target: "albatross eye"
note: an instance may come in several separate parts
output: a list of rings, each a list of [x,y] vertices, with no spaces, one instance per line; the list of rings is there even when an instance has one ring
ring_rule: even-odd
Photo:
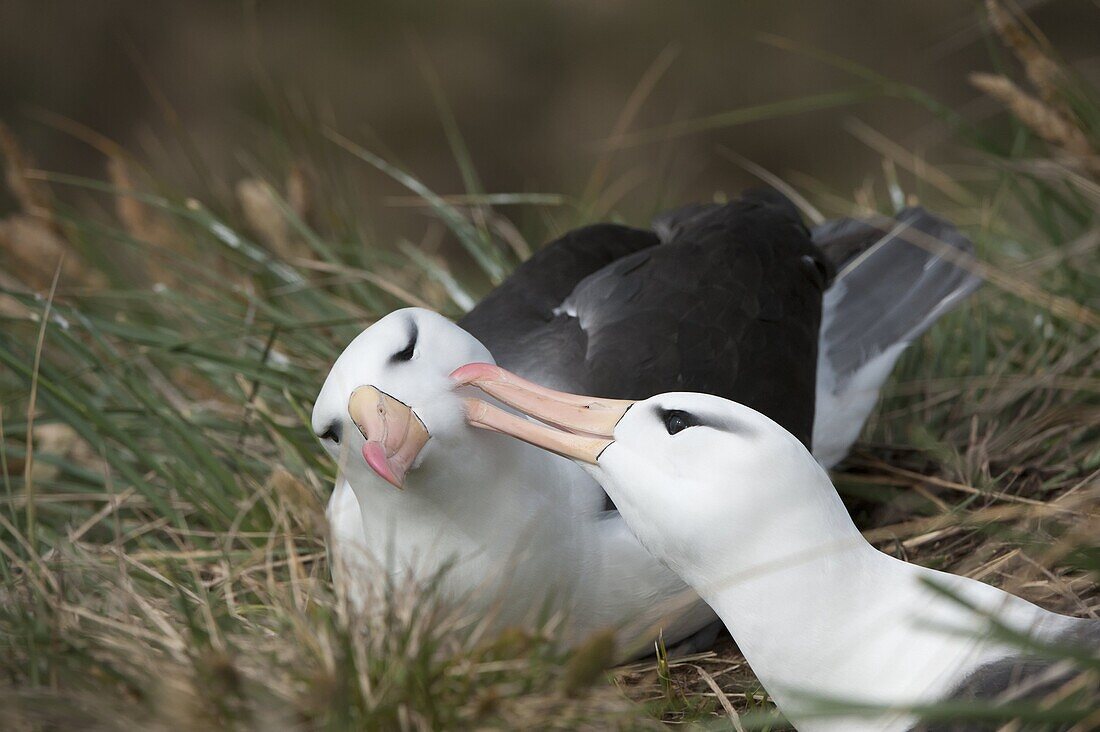
[[[332,422],[323,433],[318,436],[322,441],[329,440],[338,445],[341,439],[341,425],[337,422]]]
[[[699,423],[690,413],[680,410],[669,410],[663,412],[663,421],[669,435],[675,435],[680,432]]]

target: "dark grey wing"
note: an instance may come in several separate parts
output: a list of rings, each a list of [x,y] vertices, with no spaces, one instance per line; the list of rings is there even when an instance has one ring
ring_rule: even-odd
[[[561,373],[552,386],[608,397],[638,399],[673,390],[708,392],[749,405],[776,420],[809,446],[813,420],[816,359],[822,295],[832,271],[789,202],[772,191],[747,193],[739,200],[702,211],[677,225],[675,237],[664,244],[623,257],[585,279],[564,302],[554,318],[529,336],[532,350],[545,343],[538,356],[544,365],[561,363]]]
[[[572,231],[546,246],[517,268],[513,274],[457,323],[479,339],[494,356],[498,364],[535,381],[562,376],[566,361],[559,356],[544,364],[540,359],[547,346],[531,340],[528,336],[556,318],[555,311],[584,278],[623,257],[659,244],[657,236],[651,232],[613,224],[597,224]],[[569,388],[569,384],[558,384],[563,388]]]
[[[955,226],[919,207],[903,209],[894,219],[880,217],[863,220],[843,219],[824,223],[813,230],[813,237],[839,273],[835,290],[827,299],[822,345],[829,365],[841,383],[864,363],[898,343],[909,343],[979,287],[980,279],[956,263],[952,256],[972,257],[974,246]]]

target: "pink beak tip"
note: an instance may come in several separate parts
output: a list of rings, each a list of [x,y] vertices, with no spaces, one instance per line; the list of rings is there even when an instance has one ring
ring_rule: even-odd
[[[497,366],[493,364],[481,362],[476,362],[464,365],[456,369],[450,374],[450,378],[460,384],[468,384],[475,381],[494,378],[499,376],[502,370]]]
[[[386,456],[384,447],[378,442],[368,441],[363,444],[362,452],[364,459],[373,470],[382,478],[399,489],[403,488],[402,482],[394,473]]]

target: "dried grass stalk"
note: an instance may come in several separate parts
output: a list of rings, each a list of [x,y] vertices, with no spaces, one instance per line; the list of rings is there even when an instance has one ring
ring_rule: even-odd
[[[134,239],[168,249],[185,252],[190,247],[176,235],[176,231],[169,220],[157,210],[128,194],[141,189],[130,165],[121,156],[110,156],[107,163],[108,178],[114,187],[122,192],[115,197],[116,213],[124,229]],[[170,267],[164,266],[158,257],[147,257],[146,261],[152,277],[159,282],[177,282],[179,274]]]
[[[168,226],[148,206],[130,195],[117,195],[115,201],[116,213],[127,232],[136,239],[158,244],[166,244]],[[139,190],[134,177],[129,166],[123,158],[114,156],[107,160],[107,173],[112,185],[121,191],[128,192]]]
[[[296,524],[313,536],[324,536],[327,530],[327,522],[323,505],[317,495],[301,481],[280,465],[274,469],[267,480],[267,488]]]
[[[0,293],[0,319],[7,318],[18,320],[29,319],[33,317],[33,311],[19,300],[13,296],[5,293]]]
[[[299,218],[305,220],[311,212],[313,199],[309,180],[310,176],[307,168],[301,164],[294,164],[286,176],[286,199],[289,206]]]
[[[35,162],[22,148],[8,127],[0,121],[0,153],[4,160],[5,182],[22,210],[0,221],[0,250],[3,254],[5,272],[24,286],[34,289],[43,289],[50,286],[59,263],[65,261],[64,275],[66,283],[96,289],[106,284],[103,275],[90,267],[73,247],[54,217],[54,203],[52,194],[47,184],[32,174]],[[6,312],[17,312],[21,307],[10,300],[3,306]]]
[[[1063,113],[1069,113],[1060,102],[1061,97],[1059,88],[1063,78],[1063,70],[1040,47],[1033,35],[1026,30],[1012,12],[997,0],[986,0],[986,7],[992,26],[1002,41],[1013,53],[1024,68],[1026,76],[1044,101],[1048,104],[1057,105]]]
[[[260,240],[270,249],[284,259],[294,255],[288,223],[276,202],[274,192],[266,181],[253,178],[248,178],[238,181],[235,192],[244,217],[249,227]]]
[[[1004,104],[1018,119],[1045,141],[1061,148],[1074,157],[1087,160],[1095,155],[1085,134],[1055,109],[1024,91],[1005,76],[975,72],[969,76],[969,80],[975,87]]]
[[[39,461],[37,455],[46,454],[61,459],[66,458],[75,449],[80,438],[72,427],[63,423],[50,423],[34,426],[34,433],[35,459],[32,465],[32,476],[35,482],[54,480],[60,473],[60,467],[52,463]]]
[[[0,221],[0,270],[5,276],[3,284],[17,289],[44,290],[49,288],[59,263],[63,262],[63,280],[66,285],[98,290],[106,285],[106,279],[102,273],[89,266],[83,259],[46,219],[19,212]],[[11,297],[5,297],[0,312],[19,317],[28,310]]]
[[[6,269],[24,286],[37,290],[48,288],[59,263],[64,259],[64,278],[66,282],[87,287],[100,287],[105,283],[102,275],[88,267],[72,249],[68,243],[47,220],[33,215],[20,213],[0,221],[0,249],[4,254]]]
[[[41,181],[33,179],[28,173],[35,167],[33,159],[22,149],[15,137],[7,126],[0,122],[0,152],[4,159],[5,178],[7,186],[18,202],[22,211],[27,215],[39,217],[52,223],[53,215],[52,196],[46,184]]]

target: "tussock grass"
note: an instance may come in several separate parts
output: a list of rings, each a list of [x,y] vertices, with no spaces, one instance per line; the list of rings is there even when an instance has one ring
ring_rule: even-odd
[[[676,660],[659,647],[653,659],[603,672],[613,651],[602,636],[573,653],[559,646],[553,614],[542,627],[493,634],[477,619],[437,601],[433,583],[385,587],[370,618],[354,617],[330,585],[322,508],[335,475],[307,428],[311,401],[334,354],[367,323],[395,307],[416,303],[456,316],[530,251],[530,244],[614,207],[610,151],[601,157],[584,198],[483,192],[441,91],[432,87],[469,189],[460,197],[438,195],[411,174],[334,130],[310,133],[305,155],[284,154],[239,182],[210,181],[190,195],[144,170],[140,162],[100,140],[109,173],[103,182],[41,172],[11,136],[0,129],[7,184],[20,208],[0,222],[4,269],[0,273],[0,576],[0,725],[6,729],[223,727],[245,729],[520,727],[647,728],[665,721],[782,728],[750,671],[728,640],[711,653]],[[1009,108],[1008,130],[976,128],[913,91],[890,85],[890,95],[932,106],[960,133],[938,166],[856,123],[850,129],[884,155],[884,174],[854,194],[791,176],[801,193],[827,216],[892,209],[914,196],[958,222],[979,244],[986,288],[908,351],[861,445],[837,474],[837,484],[879,547],[908,559],[988,581],[1062,613],[1096,617],[1100,609],[1100,187],[1094,162],[1100,136],[1097,94],[1064,72],[1023,21],[991,2],[996,28],[1019,59],[1030,93],[1009,66],[974,82]],[[332,160],[369,164],[411,191],[399,204],[422,206],[462,248],[450,261],[410,241],[380,246],[354,211],[355,190]],[[933,716],[1095,727],[1097,668],[1086,664],[1079,682],[1056,698],[998,709],[973,706],[928,711]],[[645,144],[647,133],[629,134],[630,120],[672,59],[666,52],[646,74],[613,134],[616,144]],[[726,113],[698,122],[710,127],[842,101],[831,98]],[[521,226],[500,212],[518,204],[536,212]]]

